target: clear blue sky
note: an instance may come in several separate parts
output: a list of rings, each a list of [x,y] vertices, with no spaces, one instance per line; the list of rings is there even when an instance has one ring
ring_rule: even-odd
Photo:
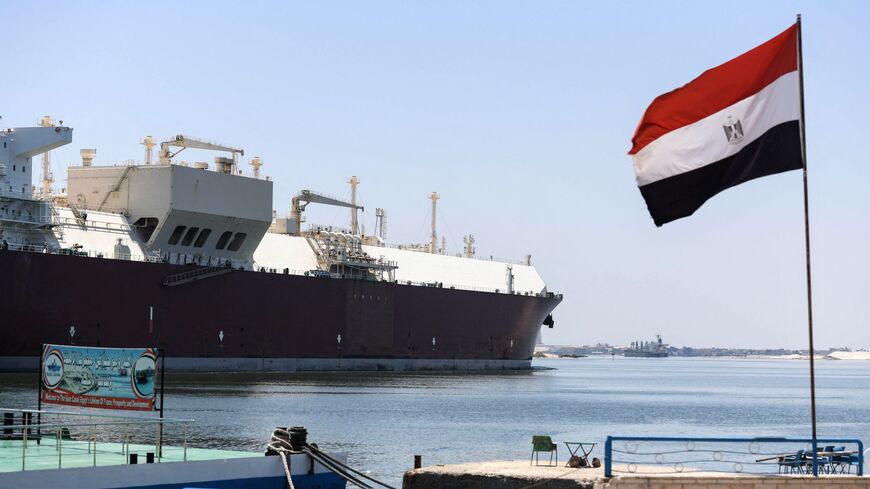
[[[870,168],[863,147],[870,126],[868,2],[721,2],[109,2],[4,2],[3,107],[3,126],[32,125],[46,113],[75,128],[74,144],[54,152],[56,177],[84,146],[98,148],[97,161],[142,159],[141,138],[149,133],[161,139],[181,132],[241,146],[265,160],[264,172],[275,178],[275,209],[287,213],[291,194],[305,187],[346,196],[349,175],[361,177],[360,195],[368,209],[386,207],[390,242],[425,241],[429,191],[440,191],[440,231],[447,236],[450,251],[460,251],[462,234],[474,233],[480,255],[521,259],[528,252],[551,288],[566,294],[555,314],[556,329],[545,331],[545,340],[553,343],[626,342],[660,333],[672,344],[701,346],[806,347],[801,177],[798,171],[758,180],[720,194],[692,217],[655,229],[634,182],[628,143],[643,110],[654,97],[781,32],[803,13],[817,345],[870,347]],[[310,222],[344,224],[347,214],[331,209],[311,210]]]

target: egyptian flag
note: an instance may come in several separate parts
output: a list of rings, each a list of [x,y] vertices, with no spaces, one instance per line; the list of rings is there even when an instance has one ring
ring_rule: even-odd
[[[633,146],[628,154],[632,156],[638,187],[657,226],[692,214],[709,199],[721,191],[753,179],[803,167],[800,144],[800,108],[798,58],[798,28],[796,24],[774,38],[728,62],[705,72],[684,86],[656,98],[645,112],[632,139]]]

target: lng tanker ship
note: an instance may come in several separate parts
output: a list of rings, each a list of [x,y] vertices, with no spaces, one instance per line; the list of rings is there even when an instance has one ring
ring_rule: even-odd
[[[147,136],[143,164],[94,165],[95,149],[81,149],[82,164],[69,167],[65,191],[53,193],[48,151],[72,142],[72,129],[45,117],[35,126],[0,131],[0,274],[7,285],[0,295],[0,370],[36,369],[42,343],[119,347],[142,346],[163,348],[167,369],[225,371],[468,369],[528,368],[542,324],[553,326],[551,313],[563,298],[549,291],[528,258],[520,264],[474,258],[473,238],[467,238],[465,252],[454,257],[438,249],[434,215],[438,194],[432,193],[433,226],[430,244],[393,247],[384,243],[384,211],[378,208],[378,233],[366,235],[357,223],[356,177],[351,178],[352,200],[347,201],[304,189],[292,198],[292,212],[285,218],[273,213],[272,180],[260,175],[261,159],[250,158],[251,172],[239,169],[244,150],[181,135],[159,142]],[[305,207],[312,204],[346,207],[351,211],[351,229],[322,226],[303,227]],[[187,148],[221,152],[213,164],[180,162],[175,155]],[[42,154],[42,182],[32,186],[33,161]]]

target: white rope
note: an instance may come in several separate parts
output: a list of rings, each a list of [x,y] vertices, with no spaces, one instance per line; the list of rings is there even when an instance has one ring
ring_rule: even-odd
[[[268,448],[278,454],[282,460],[289,489],[295,489],[295,488],[291,475],[291,463],[287,454],[292,451],[289,441],[289,432],[280,428],[276,428],[272,433]],[[283,439],[276,436],[277,433],[281,433],[282,435],[286,435],[287,439]]]
[[[317,449],[316,445],[305,444],[300,448],[302,453],[306,454],[312,459],[345,480],[345,481],[364,489],[372,489],[372,486],[364,482],[351,473],[358,475],[388,489],[394,488],[344,464]],[[294,452],[290,442],[290,430],[276,428],[273,432],[268,447],[269,451],[274,452],[281,456],[290,489],[295,489],[292,480],[288,455],[294,453],[301,453],[298,451]]]

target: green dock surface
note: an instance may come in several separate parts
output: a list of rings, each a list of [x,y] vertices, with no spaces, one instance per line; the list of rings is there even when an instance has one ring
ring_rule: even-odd
[[[76,440],[64,439],[59,442],[56,438],[44,438],[38,443],[34,440],[28,440],[25,447],[22,440],[0,440],[0,473],[5,472],[40,470],[49,469],[120,465],[128,463],[127,453],[138,455],[138,464],[146,463],[146,453],[155,453],[155,463],[163,463],[183,461],[196,461],[254,457],[262,457],[263,453],[225,450],[170,446],[163,445],[161,458],[156,456],[156,448],[154,444],[127,444],[97,441],[95,445],[86,440]]]

